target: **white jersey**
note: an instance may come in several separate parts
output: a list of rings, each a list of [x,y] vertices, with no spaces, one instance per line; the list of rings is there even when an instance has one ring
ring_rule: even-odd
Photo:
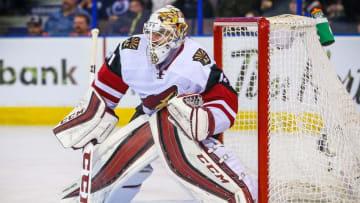
[[[219,131],[230,127],[236,115],[237,107],[237,97],[235,91],[232,89],[222,71],[216,66],[215,62],[200,45],[189,38],[186,38],[184,44],[178,49],[173,52],[171,59],[167,61],[160,67],[151,63],[147,50],[147,42],[144,35],[136,35],[129,38],[119,45],[113,53],[107,57],[105,63],[98,73],[93,85],[105,99],[110,107],[114,108],[130,86],[141,98],[144,112],[150,114],[166,106],[168,100],[175,96],[190,93],[195,93],[202,94],[205,103],[215,116],[215,121]]]

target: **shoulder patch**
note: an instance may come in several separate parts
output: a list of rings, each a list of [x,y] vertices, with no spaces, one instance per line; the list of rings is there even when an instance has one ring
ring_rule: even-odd
[[[211,63],[211,61],[208,55],[205,50],[204,50],[200,48],[195,52],[195,53],[192,58],[193,58],[193,61],[199,61],[203,66],[207,65]]]
[[[130,49],[137,50],[139,45],[140,39],[140,37],[132,37],[130,38],[129,38],[122,43],[121,49]]]

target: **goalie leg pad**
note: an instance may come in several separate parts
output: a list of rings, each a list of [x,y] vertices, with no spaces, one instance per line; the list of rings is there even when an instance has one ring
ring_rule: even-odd
[[[235,166],[240,162],[234,163],[234,160],[220,153],[227,153],[228,151],[220,149],[219,143],[212,139],[208,139],[200,143],[188,137],[184,132],[168,121],[169,112],[165,109],[158,112],[151,117],[150,122],[151,128],[155,143],[162,158],[166,163],[168,171],[180,182],[194,193],[196,197],[205,202],[227,203],[254,202],[256,198],[257,194],[251,194],[252,191],[257,191],[256,182],[249,177],[245,180],[246,176],[241,166],[239,170],[234,171]],[[250,189],[248,187],[255,187]],[[212,148],[218,148],[217,150]]]
[[[241,187],[245,184],[248,191],[244,188],[243,189],[246,193],[250,193],[252,198],[255,200],[258,196],[258,185],[256,180],[251,175],[247,173],[244,167],[240,162],[240,161],[233,153],[230,149],[223,145],[220,141],[213,138],[210,138],[205,140],[200,143],[201,148],[205,151],[209,158],[216,163],[227,173],[232,177],[237,184]],[[206,159],[202,161],[206,164]]]
[[[136,195],[140,190],[143,181],[150,176],[153,170],[151,166],[149,165],[143,169],[138,172],[122,185],[117,185],[111,192],[105,203],[112,203],[117,202],[126,203],[130,203],[131,201]]]
[[[91,192],[91,200],[94,202],[104,202],[109,196],[114,188],[114,187],[123,186],[131,178],[157,158],[157,154],[152,137],[147,115],[143,115],[134,120],[124,127],[114,133],[100,145],[96,145],[94,149],[94,159],[92,175]],[[66,194],[63,194],[63,200],[72,199],[79,199],[79,187],[77,185],[66,190]]]

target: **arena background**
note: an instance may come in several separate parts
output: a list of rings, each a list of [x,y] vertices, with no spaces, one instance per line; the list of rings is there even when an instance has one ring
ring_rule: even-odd
[[[88,77],[90,58],[90,37],[82,37],[75,38],[67,37],[51,37],[47,38],[35,37],[2,37],[0,41],[0,90],[1,94],[0,105],[0,125],[55,125],[77,105],[83,96],[88,86]],[[336,70],[340,79],[353,97],[357,104],[357,110],[360,111],[360,63],[358,59],[360,51],[360,36],[342,35],[336,35],[334,44],[325,48],[333,66]],[[140,103],[139,99],[130,88],[127,94],[121,101],[116,111],[120,118],[118,126],[122,126],[127,123],[134,111],[134,107]],[[98,41],[97,60],[97,67],[101,66],[104,56],[122,42],[127,37],[100,37]],[[191,37],[209,51],[209,55],[213,56],[213,36],[193,36]]]

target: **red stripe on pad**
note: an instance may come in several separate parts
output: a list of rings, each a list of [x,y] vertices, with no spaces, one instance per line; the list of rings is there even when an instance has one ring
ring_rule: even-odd
[[[133,135],[122,145],[114,152],[110,159],[100,171],[92,180],[92,193],[97,191],[109,185],[114,182],[139,158],[149,149],[153,146],[153,142],[150,127],[148,123],[146,123]],[[149,141],[152,144],[148,145]]]
[[[84,113],[84,109],[81,109],[77,112],[75,112],[67,117],[70,121],[63,123],[64,121],[65,120],[61,121],[61,125],[53,129],[54,134],[60,133],[61,132],[65,130],[81,124],[87,121],[92,119],[95,115],[101,103],[98,97],[97,98],[93,92],[91,96],[89,103],[90,102],[89,106],[87,108]]]
[[[135,162],[146,152],[154,145],[153,141],[150,127],[148,122],[137,129],[133,131],[133,134],[131,134],[121,142],[117,148],[113,153],[108,161],[104,165],[100,170],[92,179],[91,193],[98,191],[111,184],[115,182],[121,175],[125,173],[128,168]],[[79,196],[79,188],[76,188],[75,190],[63,198],[64,199]]]
[[[174,127],[168,120],[169,115],[170,115],[166,109],[162,109],[158,114],[159,141],[161,146],[162,151],[165,155],[166,160],[169,167],[173,172],[175,174],[185,181],[191,184],[217,196],[222,199],[226,200],[230,203],[234,203],[236,202],[234,194],[227,190],[223,188],[215,182],[210,180],[205,176],[198,171],[187,161],[182,152],[181,145],[177,140]]]

